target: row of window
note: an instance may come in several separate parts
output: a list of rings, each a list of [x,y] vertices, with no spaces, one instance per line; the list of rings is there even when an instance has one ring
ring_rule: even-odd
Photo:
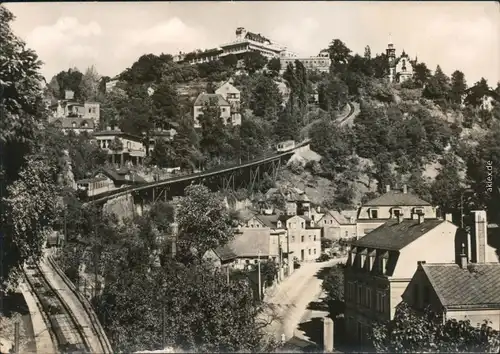
[[[387,270],[387,258],[380,255],[376,258],[376,254],[371,254],[367,256],[366,254],[360,254],[358,261],[356,258],[356,251],[354,250],[349,253],[350,266],[359,266],[359,268],[364,269],[370,271],[374,270],[374,266],[377,271],[383,274],[385,274]]]
[[[393,208],[391,211],[391,216],[394,217],[398,217],[403,215],[403,212],[401,208]],[[373,219],[378,219],[379,217],[379,210],[374,208],[373,208],[369,210],[370,214],[370,218]],[[413,213],[422,214],[424,213],[424,209],[422,208],[414,208],[413,211]]]
[[[317,235],[309,235],[309,241],[317,241]],[[303,234],[301,237],[301,242],[305,242],[305,237]],[[295,242],[295,236],[292,235],[291,238],[291,242]]]
[[[382,290],[375,290],[375,299],[373,296],[373,289],[371,287],[365,286],[362,284],[356,284],[353,282],[348,282],[345,296],[347,301],[354,302],[359,305],[363,306],[369,309],[373,309],[380,313],[386,312],[387,307],[386,296],[386,292]]]

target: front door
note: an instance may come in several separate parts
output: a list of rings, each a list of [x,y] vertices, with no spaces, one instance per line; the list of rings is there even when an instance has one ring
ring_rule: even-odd
[[[301,261],[304,261],[304,251],[302,248],[301,253]]]

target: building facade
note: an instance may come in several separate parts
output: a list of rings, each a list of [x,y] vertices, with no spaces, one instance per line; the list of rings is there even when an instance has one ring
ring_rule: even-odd
[[[194,103],[193,111],[194,117],[194,128],[202,128],[198,117],[202,116],[206,107],[217,107],[220,113],[220,117],[223,121],[224,125],[230,124],[232,123],[231,110],[231,106],[221,95],[217,94],[213,94],[201,93],[196,99]]]
[[[143,139],[141,137],[108,128],[108,130],[96,132],[92,135],[100,148],[107,152],[110,157],[111,162],[114,164],[119,161],[121,166],[128,162],[135,164],[142,164],[146,155],[146,149],[143,143]],[[115,142],[119,142],[119,146],[115,146]]]
[[[317,223],[318,226],[322,228],[322,237],[333,240],[338,240],[342,238],[347,239],[351,238],[355,238],[357,234],[357,229],[356,222],[354,217],[348,219],[341,214],[340,212],[336,211],[328,210]]]
[[[331,60],[328,51],[322,50],[317,56],[307,57],[302,57],[292,56],[284,52],[281,53],[280,60],[281,67],[280,74],[283,74],[289,64],[294,65],[296,60],[302,63],[306,69],[311,70],[322,72],[329,72],[331,64]]]
[[[344,273],[346,306],[345,310],[346,330],[352,343],[367,344],[373,323],[388,321],[393,318],[396,306],[401,302],[401,297],[412,278],[419,260],[425,260],[435,263],[449,263],[454,261],[456,257],[455,243],[458,227],[451,223],[451,216],[447,215],[447,220],[437,219],[426,219],[423,214],[413,214],[413,219],[405,219],[401,216],[385,223],[359,240],[353,242],[349,254],[346,268]]]
[[[432,206],[429,202],[423,200],[417,196],[408,192],[408,188],[405,184],[402,189],[395,189],[391,190],[390,186],[388,185],[384,194],[363,204],[359,209],[356,222],[357,222],[357,237],[362,237],[375,229],[389,220],[396,218],[401,215],[406,219],[411,219],[413,214],[423,214],[427,219],[432,218],[436,218],[437,208]]]
[[[415,60],[411,60],[404,50],[399,58],[396,55],[396,50],[391,40],[389,40],[388,48],[386,49],[386,53],[389,65],[389,82],[401,83],[413,77],[414,67],[417,62],[417,57]]]
[[[188,53],[180,53],[174,57],[174,61],[179,62],[187,62],[191,64],[198,64],[218,60],[228,55],[233,54],[240,58],[245,54],[251,52],[257,52],[269,59],[274,58],[279,58],[282,52],[287,51],[286,47],[279,44],[267,38],[262,35],[251,32],[242,27],[238,27],[235,32],[236,37],[233,41],[219,45],[218,47],[205,50]]]
[[[228,81],[221,85],[214,93],[220,95],[230,104],[230,115],[231,119],[230,123],[234,125],[241,125],[241,96],[240,92],[237,88],[233,86],[231,82]]]

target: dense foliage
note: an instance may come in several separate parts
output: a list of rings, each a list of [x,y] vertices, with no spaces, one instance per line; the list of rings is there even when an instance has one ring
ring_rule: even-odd
[[[500,338],[498,332],[493,330],[487,321],[477,328],[468,320],[460,320],[450,319],[445,321],[430,310],[420,313],[414,311],[406,303],[402,302],[398,306],[393,320],[386,324],[375,326],[372,340],[377,352],[395,352],[399,353],[432,352],[448,353],[467,352],[498,353],[500,346]]]

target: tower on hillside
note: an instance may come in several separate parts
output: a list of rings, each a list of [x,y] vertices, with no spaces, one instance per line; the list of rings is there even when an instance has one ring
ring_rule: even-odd
[[[387,60],[388,58],[389,70],[389,82],[393,82],[395,78],[396,60],[396,51],[392,42],[391,35],[389,35],[389,41],[388,46],[386,50]]]

